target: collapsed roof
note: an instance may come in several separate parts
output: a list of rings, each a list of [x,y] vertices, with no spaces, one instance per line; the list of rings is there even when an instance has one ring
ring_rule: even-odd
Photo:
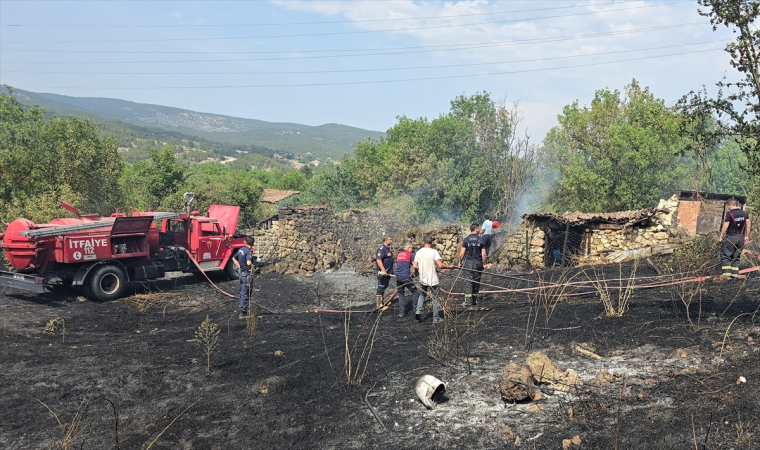
[[[536,213],[526,214],[522,216],[523,220],[539,223],[543,223],[551,228],[564,228],[569,224],[570,227],[593,227],[605,224],[626,227],[642,224],[647,224],[658,212],[668,213],[668,209],[659,209],[655,207],[650,207],[638,210],[602,213],[567,212],[561,215],[549,213]]]

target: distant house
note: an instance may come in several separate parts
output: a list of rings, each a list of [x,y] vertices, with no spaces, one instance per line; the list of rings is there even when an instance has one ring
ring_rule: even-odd
[[[288,190],[264,189],[261,199],[261,202],[275,205],[279,206],[280,202],[281,202],[292,196],[300,194],[300,191]]]
[[[301,193],[298,191],[289,191],[278,189],[264,189],[264,191],[261,195],[261,203],[265,204],[262,209],[265,216],[270,217],[264,221],[270,223],[276,217],[278,212],[280,211],[281,203],[293,196]]]

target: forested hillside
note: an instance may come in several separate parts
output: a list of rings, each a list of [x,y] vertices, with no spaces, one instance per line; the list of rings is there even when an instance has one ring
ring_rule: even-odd
[[[368,139],[382,137],[384,133],[335,124],[313,126],[291,123],[276,123],[211,114],[157,105],[152,105],[107,98],[83,98],[18,90],[14,90],[14,96],[25,106],[40,105],[49,114],[60,116],[80,116],[98,124],[109,123],[151,135],[157,140],[162,133],[189,141],[206,142],[206,149],[220,147],[223,155],[234,156],[234,151],[250,147],[251,152],[269,156],[274,152],[284,153],[305,158],[309,156],[324,162],[328,159],[340,159],[344,153],[351,153],[354,143]]]

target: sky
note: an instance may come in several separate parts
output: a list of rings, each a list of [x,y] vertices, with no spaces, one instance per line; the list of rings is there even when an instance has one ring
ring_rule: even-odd
[[[397,123],[397,116],[435,118],[448,112],[452,98],[486,91],[497,101],[518,102],[526,132],[538,143],[555,123],[564,106],[576,101],[587,106],[598,89],[622,89],[635,78],[670,105],[683,95],[704,85],[710,90],[725,75],[734,76],[724,49],[732,34],[723,27],[714,32],[707,19],[698,15],[696,1],[565,0],[413,1],[400,0],[312,1],[284,0],[192,1],[91,0],[87,1],[0,0],[0,83],[27,90],[75,96],[115,98],[259,120],[317,125],[334,122],[383,132]]]

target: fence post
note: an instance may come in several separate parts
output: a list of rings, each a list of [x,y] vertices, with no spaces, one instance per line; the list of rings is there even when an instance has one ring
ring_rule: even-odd
[[[569,234],[569,220],[566,225],[564,240],[563,247],[561,262],[562,267],[566,267],[566,258],[567,246]]]
[[[530,256],[530,245],[529,232],[526,228],[525,237],[526,235],[525,246],[525,258],[528,265],[529,266],[531,265]]]

